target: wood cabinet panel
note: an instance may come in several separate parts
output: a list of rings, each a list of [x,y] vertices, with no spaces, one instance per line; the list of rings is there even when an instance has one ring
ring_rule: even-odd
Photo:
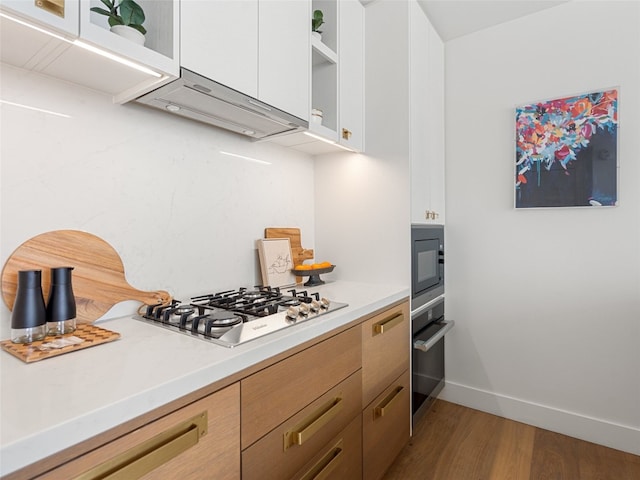
[[[246,448],[287,419],[301,410],[361,367],[361,353],[360,332],[358,327],[354,327],[281,361],[241,381],[241,400],[242,422],[241,427],[242,449]]]
[[[240,478],[240,391],[239,384],[236,383],[180,409],[147,425],[42,475],[37,480],[58,480],[64,478],[73,478],[95,467],[129,452],[144,443],[207,411],[207,433],[200,437],[197,443],[141,478],[149,479],[168,478],[179,478],[183,480],[209,478],[220,480],[236,480]]]
[[[349,425],[346,429],[333,439],[306,465],[292,478],[295,480],[309,480],[313,479],[336,480],[353,480],[362,479],[362,419],[359,414]]]
[[[409,371],[406,370],[385,390],[366,407],[363,412],[363,471],[365,480],[379,480],[409,440],[410,434],[410,398]]]
[[[265,436],[242,453],[242,472],[243,480],[262,480],[266,478],[281,479],[289,478],[321,450],[323,454],[316,459],[320,461],[334,445],[332,444],[323,449],[324,445],[346,428],[352,420],[361,415],[361,372],[357,371],[345,380]],[[295,434],[299,435],[300,444],[294,443]],[[342,452],[341,456],[345,456],[345,446],[338,448]]]
[[[227,387],[199,399],[195,394],[173,407],[164,407],[165,416],[149,414],[105,438],[96,436],[82,454],[67,450],[70,460],[37,477],[48,465],[35,470],[24,469],[11,477],[45,479],[74,478],[113,459],[147,457],[146,449],[154,454],[170,445],[178,451],[167,460],[141,476],[130,476],[126,478],[238,479],[242,476],[248,480],[255,478],[280,480],[291,478],[308,480],[312,478],[348,479],[379,478],[394,459],[409,437],[410,416],[408,358],[409,353],[408,302],[402,302],[337,334],[325,333],[320,341],[305,348],[301,345],[273,359],[252,368],[255,373]],[[207,424],[208,432],[201,436],[195,435],[194,423]],[[369,403],[362,395],[367,392],[376,392]],[[404,370],[390,379],[390,373],[403,366]],[[202,412],[207,412],[207,419],[203,421]],[[204,395],[216,388],[211,386]]]
[[[409,368],[410,337],[409,326],[409,312],[408,301],[369,319],[361,325],[362,337],[363,407],[367,405],[396,379],[401,373]]]

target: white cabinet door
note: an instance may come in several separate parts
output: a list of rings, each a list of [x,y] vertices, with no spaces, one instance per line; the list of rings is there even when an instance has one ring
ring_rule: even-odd
[[[427,128],[429,141],[428,148],[428,156],[430,169],[431,211],[436,212],[437,218],[431,219],[432,223],[445,224],[445,146],[444,117],[444,97],[445,93],[444,78],[444,44],[431,24],[427,21],[428,37],[427,46],[428,70],[427,81],[425,88],[427,95],[427,109],[429,113]]]
[[[11,13],[16,13],[20,16],[24,16],[42,25],[59,32],[68,34],[75,37],[79,35],[79,4],[80,0],[42,0],[37,2],[34,0],[30,1],[20,0],[2,0],[1,4],[2,10]]]
[[[357,151],[362,151],[364,147],[364,37],[364,8],[358,0],[341,0],[339,4],[339,104],[340,129],[338,133],[339,143]]]
[[[410,97],[411,165],[411,223],[444,223],[444,59],[442,42],[424,14],[416,2],[410,2]]]
[[[181,0],[181,65],[186,68],[248,95],[258,97],[258,0],[211,0],[207,1],[197,0]]]
[[[308,121],[310,104],[309,94],[310,56],[310,0],[260,0],[259,5],[258,92],[258,99],[262,101]]]
[[[428,49],[427,44],[428,38],[427,23],[417,3],[411,2],[409,7],[410,35],[410,100],[411,164],[411,217],[412,223],[426,223],[425,212],[431,209],[430,192],[430,177],[428,151],[429,151],[427,129],[429,113],[427,109],[427,103],[426,81],[428,74],[427,55]]]

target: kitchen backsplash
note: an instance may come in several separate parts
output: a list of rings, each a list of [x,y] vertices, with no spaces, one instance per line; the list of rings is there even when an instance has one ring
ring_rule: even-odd
[[[86,231],[102,237],[114,247],[123,259],[127,280],[137,288],[145,290],[165,289],[177,297],[259,282],[259,269],[255,241],[267,226],[293,226],[301,228],[304,247],[313,249],[314,215],[313,158],[271,143],[253,143],[246,138],[194,122],[166,115],[139,105],[114,105],[109,97],[80,87],[2,64],[0,88],[1,176],[1,204],[0,262],[3,266],[11,252],[29,238],[49,230],[70,229]],[[126,314],[136,308],[128,303],[107,313],[106,317]],[[0,321],[7,322],[10,314],[4,303],[0,310]]]

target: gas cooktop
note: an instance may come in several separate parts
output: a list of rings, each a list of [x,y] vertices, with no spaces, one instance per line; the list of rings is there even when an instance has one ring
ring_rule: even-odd
[[[161,326],[180,333],[194,336],[230,348],[336,310],[348,306],[346,303],[333,302],[323,297],[318,293],[309,293],[305,290],[300,291],[293,289],[283,292],[277,287],[255,287],[253,288],[242,288],[192,297],[188,303],[175,300],[168,304],[146,306],[144,313],[133,318]]]

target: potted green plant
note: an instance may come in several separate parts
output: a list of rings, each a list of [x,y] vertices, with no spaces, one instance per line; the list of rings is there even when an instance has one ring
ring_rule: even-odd
[[[99,14],[107,16],[111,31],[135,42],[141,45],[144,45],[146,30],[142,25],[145,20],[145,15],[142,7],[132,0],[122,0],[117,5],[117,0],[100,0],[109,10],[99,7],[92,7],[90,10]]]
[[[319,29],[322,24],[324,23],[322,10],[317,10],[313,11],[312,26],[312,34],[317,37],[320,38],[322,33]]]

